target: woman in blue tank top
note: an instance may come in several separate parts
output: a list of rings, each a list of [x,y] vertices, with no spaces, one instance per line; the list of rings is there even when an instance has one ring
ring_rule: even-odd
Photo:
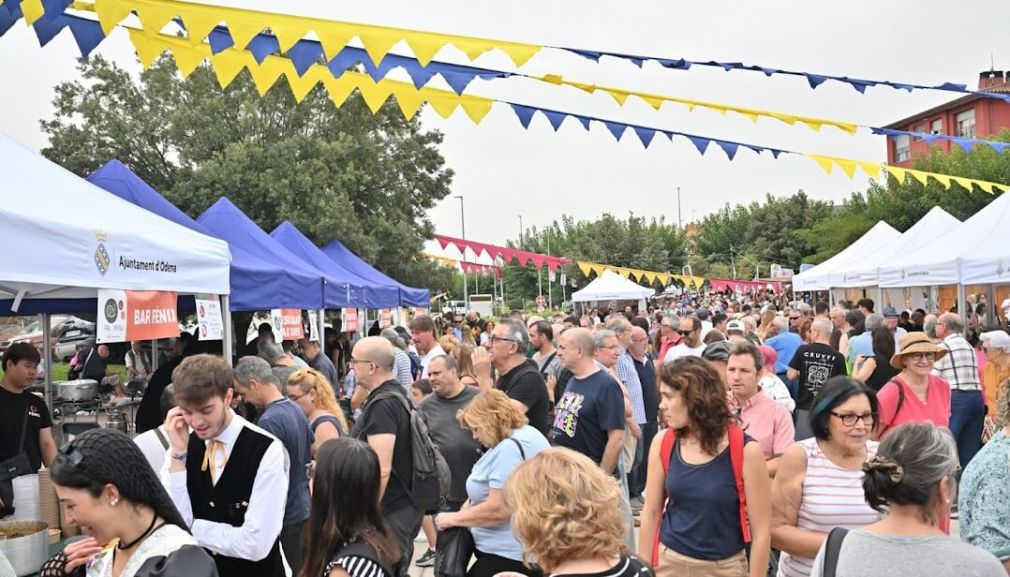
[[[659,368],[661,401],[659,414],[669,428],[659,435],[650,450],[645,502],[641,517],[639,556],[653,560],[658,577],[689,575],[697,577],[761,577],[767,574],[770,543],[770,483],[763,453],[759,445],[739,429],[728,406],[726,388],[716,370],[706,361],[697,357],[685,357]],[[750,546],[750,558],[744,553],[747,542]]]

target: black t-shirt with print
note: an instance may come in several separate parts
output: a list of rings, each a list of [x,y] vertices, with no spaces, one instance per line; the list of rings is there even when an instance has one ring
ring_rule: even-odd
[[[537,364],[531,360],[527,360],[500,377],[496,386],[511,398],[523,403],[527,408],[526,414],[529,424],[547,436],[551,425],[549,417],[549,398],[547,393],[546,384]]]
[[[39,430],[52,427],[51,416],[44,400],[26,390],[18,395],[0,387],[0,461],[17,456],[20,437],[26,415],[29,419],[24,442],[25,451],[34,470],[41,468],[42,460],[39,438]]]
[[[793,358],[789,364],[790,368],[799,371],[799,398],[797,402],[797,409],[809,410],[817,393],[829,379],[835,376],[848,374],[845,359],[839,351],[821,343],[811,343],[798,348]]]

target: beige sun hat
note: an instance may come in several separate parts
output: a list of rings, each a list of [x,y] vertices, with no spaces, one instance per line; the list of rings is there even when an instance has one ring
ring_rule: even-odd
[[[893,355],[890,362],[891,366],[898,369],[904,369],[903,357],[911,354],[920,352],[925,353],[934,353],[934,361],[938,360],[947,354],[948,350],[944,347],[932,343],[926,333],[922,332],[910,332],[903,337],[900,342],[900,350]]]

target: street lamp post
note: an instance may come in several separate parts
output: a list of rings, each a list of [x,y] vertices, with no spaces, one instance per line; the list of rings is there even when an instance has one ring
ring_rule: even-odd
[[[465,228],[465,223],[464,200],[462,195],[456,195],[455,198],[459,199],[460,204],[461,226],[461,238],[466,241]],[[468,284],[468,276],[464,268],[463,272],[464,282],[464,300],[466,312],[464,314],[468,313],[470,309],[469,303]],[[462,251],[463,260],[465,263],[465,246]]]

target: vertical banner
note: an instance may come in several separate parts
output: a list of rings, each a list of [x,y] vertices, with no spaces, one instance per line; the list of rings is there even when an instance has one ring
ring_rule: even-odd
[[[221,307],[219,297],[215,295],[196,295],[195,304],[197,309],[198,331],[198,340],[202,341],[209,340],[222,340],[224,336],[223,321]]]
[[[150,291],[98,290],[96,341],[102,343],[149,340],[179,336],[179,330],[177,314],[177,294],[173,292]]]
[[[285,340],[299,340],[304,338],[304,325],[302,319],[301,309],[273,309],[271,312],[271,326],[273,327],[275,340],[279,343]]]
[[[310,333],[309,341],[316,342],[321,342],[321,341],[318,329],[319,320],[318,311],[312,310],[308,311]]]
[[[355,308],[344,308],[342,311],[342,330],[345,332],[355,332],[359,330],[360,326],[358,315],[358,310]]]
[[[381,309],[380,320],[380,328],[386,328],[392,325],[392,312],[390,308]]]

